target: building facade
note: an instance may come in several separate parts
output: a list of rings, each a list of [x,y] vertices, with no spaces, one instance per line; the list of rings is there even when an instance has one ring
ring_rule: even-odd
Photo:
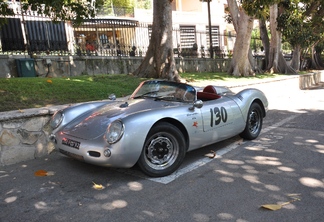
[[[21,12],[20,2],[12,2],[11,6],[15,9],[16,16],[8,18],[8,23],[1,28],[1,47],[2,53],[12,53],[76,55],[115,56],[144,56],[149,43],[153,18],[153,11],[152,7],[148,9],[132,8],[117,8],[112,5],[101,10],[94,19],[85,20],[80,26],[74,27],[68,22],[53,23],[48,18],[44,18],[31,11]],[[215,57],[225,57],[230,54],[233,49],[235,39],[232,26],[227,24],[224,18],[225,14],[226,0],[210,0],[210,3],[197,0],[175,0],[172,2],[173,16],[173,39],[174,51],[178,56],[201,57],[210,57],[210,51],[213,52]],[[208,10],[208,4],[210,4],[210,10]],[[153,0],[150,5],[153,6]],[[210,47],[212,43],[212,51]]]

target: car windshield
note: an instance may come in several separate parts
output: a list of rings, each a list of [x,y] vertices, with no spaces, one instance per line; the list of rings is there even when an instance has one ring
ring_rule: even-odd
[[[195,88],[189,85],[183,83],[179,83],[170,81],[158,80],[148,80],[150,81],[145,81],[140,84],[134,92],[130,98],[132,99],[145,98],[152,98],[156,100],[166,100],[171,101],[188,102],[192,102],[194,101],[196,96],[196,92]]]

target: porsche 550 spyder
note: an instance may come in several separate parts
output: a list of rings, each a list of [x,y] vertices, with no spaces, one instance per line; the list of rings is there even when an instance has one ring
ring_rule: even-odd
[[[137,164],[143,172],[149,176],[158,177],[169,175],[179,168],[185,157],[186,152],[239,135],[244,139],[251,140],[257,138],[261,131],[263,120],[268,108],[268,100],[262,91],[255,89],[246,89],[236,94],[226,87],[209,85],[203,88],[199,88],[186,84],[163,80],[148,80],[142,82],[128,99],[118,99],[114,96],[110,96],[110,100],[88,102],[65,108],[56,112],[52,117],[50,123],[52,130],[50,137],[59,151],[68,156],[89,163],[102,166],[124,168],[129,168]]]

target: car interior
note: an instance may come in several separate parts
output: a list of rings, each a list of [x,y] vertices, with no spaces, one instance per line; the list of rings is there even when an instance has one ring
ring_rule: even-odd
[[[197,92],[197,99],[204,101],[214,100],[219,98],[221,97],[218,93],[217,95],[216,89],[211,85],[209,85],[205,87],[202,92]]]

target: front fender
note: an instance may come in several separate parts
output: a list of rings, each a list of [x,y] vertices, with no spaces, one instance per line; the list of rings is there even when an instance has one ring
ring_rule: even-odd
[[[231,98],[237,103],[241,110],[244,120],[245,122],[247,117],[249,109],[252,103],[255,102],[259,103],[263,110],[263,117],[265,117],[268,110],[268,101],[264,93],[260,90],[252,88],[248,89],[245,89],[241,91]]]
[[[62,123],[57,128],[53,129],[52,133],[55,133],[62,129],[63,129],[64,126],[69,123],[73,120],[80,117],[80,116],[87,115],[93,111],[94,110],[102,106],[107,105],[107,104],[117,102],[115,101],[100,101],[96,102],[90,102],[73,105],[66,108],[58,111],[58,112],[62,112],[64,116]],[[55,115],[54,113],[53,117]]]
[[[120,141],[123,144],[118,148],[123,150],[123,154],[129,153],[131,156],[127,159],[131,159],[135,164],[139,158],[143,148],[147,136],[152,128],[157,123],[161,121],[165,121],[170,123],[174,125],[180,129],[184,135],[186,139],[186,143],[187,149],[189,144],[188,137],[188,132],[185,126],[180,119],[182,119],[177,115],[183,116],[183,112],[182,114],[181,111],[177,112],[173,109],[165,109],[162,113],[161,110],[151,111],[149,113],[145,112],[138,113],[134,115],[123,117],[122,121],[125,127],[124,134]],[[189,108],[178,108],[185,110]],[[191,126],[193,124],[190,122]]]

